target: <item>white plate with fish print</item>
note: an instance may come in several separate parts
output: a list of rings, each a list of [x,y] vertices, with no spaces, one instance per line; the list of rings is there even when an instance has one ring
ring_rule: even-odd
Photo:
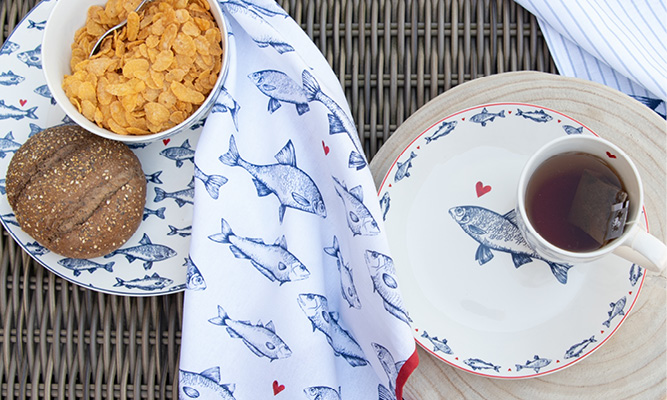
[[[105,293],[139,296],[152,296],[183,291],[188,280],[198,282],[196,268],[188,259],[190,241],[194,187],[196,181],[206,184],[211,194],[215,194],[222,177],[208,175],[194,168],[194,152],[203,124],[203,120],[190,130],[166,139],[148,144],[134,144],[130,146],[140,160],[147,179],[147,199],[142,222],[138,230],[122,248],[105,257],[87,260],[68,259],[48,251],[20,229],[6,198],[4,180],[9,163],[14,153],[28,137],[45,128],[70,122],[51,96],[46,85],[41,65],[41,44],[44,26],[53,6],[54,1],[41,1],[22,21],[0,49],[0,169],[0,217],[6,229],[23,249],[42,265],[57,275],[82,286]],[[222,105],[216,105],[211,112],[230,112],[234,111]]]
[[[384,178],[379,191],[390,246],[405,303],[411,317],[417,342],[431,354],[453,366],[478,375],[497,378],[529,378],[558,371],[579,361],[601,346],[619,327],[636,301],[644,279],[643,269],[613,255],[589,264],[578,264],[564,270],[537,257],[527,247],[524,256],[530,256],[532,261],[516,267],[506,244],[514,230],[513,215],[519,174],[529,155],[545,143],[562,135],[574,134],[593,135],[592,131],[577,121],[554,110],[521,103],[495,103],[469,108],[442,119],[418,135],[398,156]]]

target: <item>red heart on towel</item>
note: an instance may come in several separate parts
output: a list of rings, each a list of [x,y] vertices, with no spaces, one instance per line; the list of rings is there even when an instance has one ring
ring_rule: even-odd
[[[27,102],[28,101],[24,99],[20,99],[19,102],[22,105],[20,106],[24,106]]]
[[[325,155],[328,155],[330,151],[330,147],[326,145],[324,141],[322,139],[322,145],[324,152]]]
[[[479,180],[476,184],[476,190],[477,196],[478,198],[487,193],[491,191],[491,189],[492,189],[490,185],[486,185],[486,186],[480,181]]]
[[[284,390],[285,388],[286,387],[282,384],[279,384],[277,380],[274,380],[273,383],[273,388],[274,396],[278,394]]]

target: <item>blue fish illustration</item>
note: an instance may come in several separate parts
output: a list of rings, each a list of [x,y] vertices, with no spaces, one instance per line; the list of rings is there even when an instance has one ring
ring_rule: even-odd
[[[266,244],[260,239],[255,238],[239,237],[233,233],[227,221],[221,218],[221,233],[210,235],[209,239],[215,242],[225,244],[231,244],[230,249],[236,258],[243,259],[249,259],[254,267],[271,281],[278,281],[281,286],[286,282],[301,280],[308,278],[310,274],[308,270],[292,253],[288,251],[285,237],[283,236],[273,244]]]
[[[186,274],[186,288],[189,290],[204,290],[207,286],[203,276],[200,271],[189,256],[185,260],[184,267],[185,265],[187,269]]]
[[[629,279],[632,286],[635,286],[643,274],[642,273],[642,268],[636,264],[632,264],[631,269],[630,267]]]
[[[115,263],[113,261],[106,264],[97,263],[86,259],[64,258],[60,260],[59,259],[58,264],[68,269],[72,270],[75,277],[80,275],[83,271],[87,271],[92,273],[101,268],[109,272],[113,272],[113,268],[112,268]]]
[[[633,95],[629,96],[640,102],[648,107],[653,110],[664,119],[666,116],[658,111],[658,107],[662,104],[664,104],[664,101],[660,99],[645,96]]]
[[[55,99],[52,95],[47,85],[42,85],[38,87],[33,91],[37,94],[48,99],[50,99],[50,103],[53,105],[57,104]]]
[[[497,113],[490,113],[485,106],[481,112],[471,117],[470,121],[477,123],[484,127],[488,123],[494,121],[496,117],[502,118],[506,117],[504,116],[504,109]]]
[[[396,400],[396,395],[393,393],[383,385],[379,383],[378,388],[378,399],[381,400]]]
[[[525,364],[521,365],[522,364],[515,364],[516,370],[518,372],[525,368],[530,369],[534,369],[535,373],[539,373],[540,369],[545,367],[549,365],[552,361],[551,359],[541,358],[536,354],[532,360],[527,360]]]
[[[61,122],[62,120],[63,125],[67,125],[74,124],[76,123],[67,115],[66,115],[62,118]],[[138,143],[139,144],[135,144],[134,143],[132,148],[137,148],[136,146],[144,147],[148,145],[148,143]]]
[[[3,221],[8,224],[17,225],[15,226],[20,226],[16,220],[15,214],[13,213],[9,213],[1,216]]]
[[[220,0],[220,4],[228,3],[232,3],[242,7],[244,7],[258,14],[262,14],[269,17],[280,16],[287,18],[289,14],[282,8],[273,0]]]
[[[616,302],[610,303],[611,310],[608,313],[609,318],[603,323],[604,326],[609,327],[612,320],[616,317],[620,315],[625,315],[624,310],[626,303],[626,297],[624,296]]]
[[[492,369],[499,373],[501,366],[490,363],[477,358],[470,358],[465,360],[463,362],[475,371],[486,369]]]
[[[168,198],[172,198],[176,202],[179,207],[183,207],[186,204],[193,204],[194,192],[194,176],[186,188],[186,189],[176,191],[172,192],[167,192],[162,189],[158,187],[154,187],[156,196],[155,194],[154,202],[159,202],[164,200]]]
[[[294,48],[283,39],[278,31],[272,25],[259,15],[253,9],[248,8],[244,5],[240,5],[229,2],[225,2],[221,4],[224,10],[233,16],[235,20],[239,22],[242,26],[253,26],[246,31],[256,44],[262,48],[271,47],[281,54],[294,51]]]
[[[29,137],[31,137],[40,132],[44,129],[43,128],[33,123],[29,123],[30,132],[28,136]]]
[[[399,319],[409,324],[412,321],[407,310],[405,309],[401,295],[398,286],[398,282],[396,278],[396,273],[392,258],[376,251],[370,250],[366,250],[365,255],[365,260],[373,282],[374,292],[378,292],[384,303],[384,308],[390,313]]]
[[[11,130],[4,138],[0,138],[0,158],[4,158],[8,153],[13,153],[17,151],[21,145],[21,144],[15,141]]]
[[[375,351],[379,361],[388,378],[389,389],[391,393],[395,392],[396,386],[396,382],[398,378],[399,372],[402,367],[405,363],[404,361],[395,362],[394,358],[390,352],[387,348],[377,343],[371,342],[372,345]]]
[[[277,164],[260,165],[249,163],[240,157],[235,141],[234,136],[230,136],[229,152],[219,157],[222,163],[229,166],[239,166],[247,171],[253,178],[253,182],[260,197],[266,196],[272,193],[277,197],[280,203],[279,210],[279,219],[282,223],[286,207],[307,212],[326,218],[326,208],[321,193],[310,176],[296,166],[296,155],[291,139],[275,156]]]
[[[431,142],[436,140],[449,134],[457,126],[457,121],[444,121],[436,130],[431,136],[425,136],[426,144],[432,143]]]
[[[149,175],[145,175],[148,183],[162,184],[163,183],[159,177],[163,171],[161,171],[161,170]]]
[[[379,226],[368,209],[363,203],[363,190],[361,185],[355,187],[349,190],[337,179],[333,177],[336,192],[342,200],[346,211],[346,217],[348,225],[354,236],[359,235],[373,236],[379,234]]]
[[[220,113],[229,112],[237,132],[238,132],[238,114],[241,107],[235,100],[223,87],[221,90],[219,95],[211,109],[211,113]]]
[[[354,123],[346,112],[331,98],[323,92],[318,82],[315,78],[308,70],[304,70],[302,74],[303,85],[306,91],[309,102],[313,101],[317,101],[323,104],[330,112],[328,116],[329,122],[329,134],[335,134],[345,132],[356,149],[351,153],[348,160],[348,166],[359,170],[366,166],[367,162],[364,156],[356,128]]]
[[[581,126],[577,128],[573,126],[569,125],[563,125],[563,128],[567,135],[581,134],[583,131],[583,126]]]
[[[410,173],[409,170],[412,166],[412,161],[417,155],[413,152],[411,152],[410,156],[402,162],[397,162],[397,167],[396,172],[394,176],[394,182],[397,182],[407,177],[410,177]]]
[[[164,213],[166,209],[166,207],[160,207],[160,208],[156,210],[152,210],[147,208],[144,208],[144,213],[142,219],[143,220],[145,221],[150,215],[154,215],[159,218],[161,219],[165,219],[165,215]]]
[[[341,291],[343,297],[351,308],[360,309],[361,305],[353,279],[352,272],[349,266],[344,262],[337,237],[334,234],[332,247],[327,247],[323,250],[329,255],[336,258],[338,271],[340,275]]]
[[[218,316],[210,319],[209,322],[215,325],[221,326],[225,326],[230,337],[240,339],[253,353],[259,357],[267,357],[271,361],[278,359],[283,359],[290,356],[292,352],[286,343],[277,335],[273,322],[271,321],[264,325],[260,322],[256,325],[251,324],[250,322],[231,319],[223,308],[218,305]]]
[[[183,228],[176,228],[176,227],[172,225],[167,225],[170,230],[170,232],[166,234],[169,236],[178,235],[182,237],[190,236],[192,233],[192,226],[188,226]]]
[[[339,386],[338,390],[329,387],[323,386],[315,386],[304,389],[304,393],[309,400],[341,400],[341,389]]]
[[[229,180],[225,177],[220,175],[213,175],[215,174],[208,175],[202,172],[200,168],[195,164],[194,176],[203,182],[206,190],[210,196],[214,199],[218,199],[219,195],[219,190],[221,186],[225,184]]]
[[[336,356],[343,357],[352,367],[363,366],[368,364],[363,351],[356,340],[352,337],[350,333],[341,327],[338,322],[338,314],[334,312],[329,311],[327,299],[323,296],[317,294],[308,293],[299,295],[297,300],[300,307],[312,324],[313,331],[318,330],[325,335],[328,343],[332,348]]]
[[[140,241],[140,245],[136,246],[118,249],[103,257],[108,258],[119,254],[124,255],[129,262],[133,262],[138,259],[144,261],[143,266],[145,270],[151,269],[154,262],[162,261],[175,256],[176,252],[171,248],[164,245],[156,244],[152,243],[148,235],[145,233]]]
[[[20,83],[25,80],[25,77],[14,74],[10,69],[8,72],[6,72],[0,73],[0,85],[9,86],[16,85]]]
[[[42,70],[41,47],[40,43],[35,49],[23,52],[17,54],[17,58],[24,63],[29,67],[35,67]]]
[[[35,113],[37,106],[31,108],[27,110],[22,110],[14,106],[5,104],[4,100],[0,100],[0,120],[5,119],[12,118],[16,120],[22,119],[24,118],[37,119]]]
[[[584,350],[592,343],[597,342],[594,335],[591,337],[571,346],[566,352],[564,356],[565,359],[580,357]]]
[[[179,400],[196,399],[208,399],[231,400],[235,400],[233,393],[235,389],[235,384],[221,384],[220,371],[219,367],[212,367],[200,373],[195,373],[179,369]]]
[[[553,117],[545,112],[542,108],[536,111],[530,111],[526,112],[521,110],[522,109],[517,109],[516,116],[522,116],[523,118],[532,120],[536,122],[543,122],[545,123],[553,119]]]
[[[117,283],[112,286],[116,287],[123,286],[127,288],[134,289],[138,289],[146,291],[150,291],[159,290],[169,286],[173,283],[173,280],[163,277],[161,277],[155,272],[152,276],[146,275],[142,278],[137,278],[130,280],[124,280],[120,278],[116,277]]]
[[[20,48],[19,44],[9,41],[5,41],[4,45],[0,48],[0,55],[6,54],[8,55],[12,53]]]
[[[516,224],[516,215],[514,210],[502,216],[488,209],[475,206],[458,206],[450,209],[449,213],[464,231],[480,244],[474,257],[481,266],[493,258],[492,250],[510,253],[515,267],[517,268],[535,259],[541,260],[547,263],[556,279],[563,284],[567,284],[567,272],[573,265],[569,264],[552,262],[537,255],[528,245]]]
[[[29,253],[33,255],[36,255],[40,256],[45,254],[49,252],[49,250],[45,247],[39,244],[38,242],[34,241],[35,242],[26,243],[25,246]]]
[[[149,143],[127,143],[127,146],[131,149],[139,149],[147,147]],[[67,118],[69,118],[68,116]]]
[[[382,212],[383,220],[386,220],[386,216],[389,210],[390,206],[390,197],[389,192],[385,192],[381,199],[380,200],[380,205]]]
[[[6,195],[6,180],[4,179],[0,179],[0,193],[4,195],[5,193]]]
[[[47,21],[46,20],[38,22],[36,22],[32,20],[28,20],[29,24],[27,28],[27,29],[31,29],[44,30],[45,26]]]
[[[203,127],[206,121],[206,117],[204,117],[202,118],[191,126],[190,125],[190,130],[196,130]]]
[[[298,115],[301,115],[310,110],[306,92],[300,85],[287,75],[282,72],[274,70],[265,70],[252,73],[248,76],[261,92],[269,97],[268,112],[273,113],[281,107],[281,102],[287,102],[295,105]]]
[[[433,346],[433,350],[442,352],[446,354],[453,354],[452,350],[447,344],[447,339],[438,339],[436,335],[436,337],[431,337],[425,330],[420,337],[425,338],[431,342]]]
[[[186,290],[186,284],[184,283],[180,284],[171,286],[168,290],[168,292],[174,292],[183,291],[185,288]]]
[[[176,166],[180,168],[185,160],[188,160],[194,162],[195,151],[191,147],[189,143],[189,139],[186,139],[180,147],[173,146],[162,150],[159,154],[172,160],[176,161]]]

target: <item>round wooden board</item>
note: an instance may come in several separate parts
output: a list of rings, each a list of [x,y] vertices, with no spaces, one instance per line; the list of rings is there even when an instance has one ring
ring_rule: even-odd
[[[523,102],[547,107],[561,112],[579,121],[626,151],[634,160],[644,181],[645,205],[650,232],[666,243],[667,231],[667,154],[667,122],[645,106],[616,90],[588,81],[537,72],[512,72],[476,79],[458,86],[433,99],[406,120],[380,149],[369,164],[377,187],[399,154],[416,136],[439,120],[462,109],[482,104],[497,102]],[[667,274],[648,273],[637,303],[619,330],[597,351],[577,364],[556,373],[533,379],[507,380],[485,378],[451,367],[419,348],[420,365],[409,379],[404,391],[404,400],[467,399],[493,399],[508,398],[531,399],[663,399],[667,398],[667,334],[666,321],[667,299]]]

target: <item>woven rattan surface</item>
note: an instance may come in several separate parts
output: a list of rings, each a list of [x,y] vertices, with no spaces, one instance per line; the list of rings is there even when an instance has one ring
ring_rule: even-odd
[[[323,52],[343,85],[368,157],[372,157],[402,122],[433,97],[459,84],[481,76],[516,70],[556,71],[535,19],[512,0],[355,1],[335,0],[329,1],[285,0],[280,2]],[[59,278],[32,261],[3,229],[0,246],[0,398],[178,398],[178,362],[180,345],[183,295],[179,294],[150,298],[121,297],[93,292]],[[4,42],[18,23],[36,4],[36,0],[2,0],[0,8],[0,42]]]

